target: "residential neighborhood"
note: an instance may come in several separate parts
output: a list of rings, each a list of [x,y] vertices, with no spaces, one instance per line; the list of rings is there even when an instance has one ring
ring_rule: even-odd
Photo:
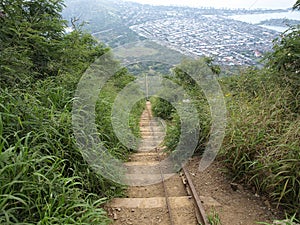
[[[131,26],[130,28],[141,36],[178,51],[186,55],[207,56],[213,57],[216,62],[225,65],[256,65],[263,52],[271,50],[272,41],[278,34],[278,32],[250,24],[230,19],[220,15],[198,15],[194,17],[176,17],[147,21],[147,22]]]
[[[262,57],[265,53],[272,50],[272,41],[281,34],[279,31],[270,27],[265,26],[266,21],[262,21],[258,23],[252,23],[244,22],[238,19],[247,16],[253,17],[263,14],[287,14],[290,9],[278,9],[274,10],[266,9],[247,9],[211,8],[205,7],[199,8],[172,6],[156,6],[131,2],[116,1],[112,6],[105,8],[95,1],[89,0],[87,4],[80,4],[66,12],[66,18],[72,18],[77,14],[81,13],[84,20],[88,22],[86,28],[100,41],[113,48],[124,45],[128,43],[147,39],[171,49],[176,50],[185,55],[192,56],[208,56],[213,57],[215,62],[219,64],[228,66],[233,65],[259,65]],[[86,13],[82,13],[82,8],[86,8],[84,12]],[[287,21],[283,19],[277,21],[277,26],[279,21]]]

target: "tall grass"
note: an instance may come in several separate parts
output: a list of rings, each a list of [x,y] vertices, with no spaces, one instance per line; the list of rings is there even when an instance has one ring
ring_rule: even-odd
[[[205,96],[203,91],[191,77],[186,73],[187,69],[183,70],[179,69],[182,67],[193,68],[196,62],[184,61],[173,69],[173,76],[165,76],[166,79],[168,79],[177,84],[185,90],[187,103],[181,102],[177,102],[177,96],[173,94],[175,92],[170,93],[169,99],[175,98],[173,101],[178,103],[176,106],[186,110],[190,107],[187,105],[192,105],[197,111],[197,115],[191,115],[199,118],[199,124],[195,124],[195,121],[188,117],[192,116],[185,112],[182,116],[187,118],[180,118],[180,116],[174,107],[166,100],[157,97],[153,97],[150,99],[152,103],[152,109],[155,116],[161,118],[165,120],[167,125],[166,134],[164,144],[167,148],[167,150],[172,151],[175,149],[179,142],[180,136],[191,137],[195,130],[199,130],[199,136],[198,143],[195,150],[195,154],[200,154],[205,150],[205,145],[209,138],[209,134],[211,126],[211,116],[208,102]],[[181,122],[185,120],[190,122],[189,126],[186,123],[184,131],[186,134],[181,134]],[[204,68],[207,67],[203,64],[203,60],[198,60],[196,63],[203,65]],[[179,88],[178,93],[181,93]],[[167,94],[163,94],[164,97]]]
[[[101,198],[96,193],[92,194],[84,190],[84,179],[78,176],[63,176],[66,166],[65,160],[56,156],[46,155],[41,153],[42,146],[31,147],[31,142],[34,137],[30,133],[23,138],[18,139],[16,144],[1,152],[0,159],[1,168],[0,173],[1,178],[0,181],[0,224],[10,224],[14,223],[21,224],[89,224],[93,223],[98,224],[108,224],[109,221],[100,206],[104,203],[105,198]]]
[[[1,89],[0,98],[0,218],[0,224],[109,224],[110,220],[106,217],[106,212],[101,208],[108,198],[116,196],[122,196],[124,187],[110,181],[93,171],[83,158],[80,151],[76,146],[72,131],[71,111],[73,94],[80,76],[66,74],[62,76],[54,77],[38,81],[27,89]],[[101,120],[105,122],[100,125],[99,135],[104,136],[111,147],[111,152],[118,154],[120,143],[110,134],[109,120]],[[132,114],[132,118],[139,117],[141,109]],[[123,82],[129,82],[129,75],[125,76]],[[123,153],[129,151],[123,146]],[[110,89],[105,93],[109,95]],[[107,109],[100,107],[102,111]]]
[[[291,214],[295,213],[299,215],[300,195],[300,134],[299,130],[300,120],[299,114],[294,111],[295,102],[291,102],[292,99],[296,99],[293,94],[295,90],[291,90],[289,85],[283,85],[282,82],[278,82],[278,77],[267,70],[251,71],[239,77],[224,78],[223,85],[227,98],[227,105],[229,113],[229,121],[226,138],[223,145],[222,154],[234,178],[246,182],[247,184],[255,186],[257,192],[265,194],[274,202],[274,206],[282,208]]]
[[[179,139],[181,133],[180,129],[180,125],[181,125],[179,116],[176,111],[176,110],[170,103],[163,99],[156,97],[151,97],[150,99],[152,106],[153,115],[156,117],[163,119],[166,123],[166,134],[163,145],[165,146],[167,151],[173,151],[176,147],[178,145]]]
[[[135,78],[127,73],[127,71],[119,71],[122,75],[118,74],[110,79],[107,83],[102,89],[99,95],[99,99],[96,105],[96,121],[97,127],[101,136],[101,140],[105,143],[105,147],[113,150],[111,153],[117,158],[122,160],[126,160],[131,153],[133,149],[130,148],[130,146],[126,146],[122,143],[120,141],[116,135],[114,129],[112,125],[112,112],[114,103],[120,91],[125,88],[127,84],[131,83]],[[128,125],[133,134],[137,137],[141,136],[140,135],[139,127],[140,117],[145,107],[145,101],[144,99],[137,102],[131,110],[129,117],[129,123]]]

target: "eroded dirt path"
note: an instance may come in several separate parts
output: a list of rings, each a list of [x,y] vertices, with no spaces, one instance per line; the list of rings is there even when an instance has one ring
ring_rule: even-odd
[[[246,188],[239,184],[232,183],[231,179],[225,171],[225,167],[222,161],[215,160],[215,161],[209,168],[202,172],[198,170],[199,162],[201,158],[199,157],[193,157],[188,164],[186,168],[187,168],[192,176],[193,183],[199,195],[212,196],[220,205],[212,207],[205,205],[205,210],[208,215],[212,215],[213,213],[217,213],[222,225],[254,225],[259,223],[257,222],[267,222],[272,224],[272,221],[280,217],[279,213],[265,197],[257,195],[251,188]]]

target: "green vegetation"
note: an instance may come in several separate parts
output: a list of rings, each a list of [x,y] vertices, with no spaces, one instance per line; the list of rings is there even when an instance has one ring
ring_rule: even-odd
[[[166,100],[155,97],[151,97],[150,99],[152,106],[152,110],[155,117],[158,117],[163,119],[167,122],[166,131],[166,136],[164,140],[164,146],[168,147],[167,148],[166,151],[171,151],[175,149],[179,141],[180,133],[180,128],[181,122],[180,124],[180,119],[174,107],[167,101]]]
[[[286,71],[275,71],[275,69],[267,67],[259,70],[250,69],[242,74],[235,76],[221,78],[219,81],[223,89],[228,111],[228,124],[225,139],[219,156],[226,164],[234,180],[239,180],[256,188],[256,192],[268,196],[276,206],[286,210],[286,212],[299,215],[300,195],[300,136],[299,99],[300,93],[298,75],[294,72]],[[176,146],[180,132],[180,119],[172,107],[161,100],[155,99],[152,102],[154,111],[157,116],[161,116],[168,121],[167,136],[165,140],[166,146],[172,149]],[[193,102],[197,105],[202,128],[197,151],[201,153],[208,139],[210,124],[209,109],[202,92],[197,90],[191,83],[189,92],[193,98]],[[177,71],[175,77],[180,77],[180,71]],[[183,86],[187,83],[181,80]]]
[[[36,1],[14,0],[3,0],[0,4],[0,194],[0,224],[108,224],[109,220],[101,207],[108,198],[122,195],[123,187],[104,178],[92,170],[84,160],[76,144],[72,130],[72,107],[74,92],[82,74],[96,59],[109,51],[90,35],[82,32],[81,27],[74,26],[74,31],[67,34],[65,30],[67,22],[61,19],[63,1],[40,0]],[[299,219],[300,191],[300,137],[299,100],[300,93],[299,68],[299,27],[295,26],[274,42],[274,51],[266,56],[267,64],[263,69],[247,69],[237,76],[219,78],[226,98],[228,113],[228,127],[220,156],[226,163],[234,178],[256,187],[256,192],[266,194],[277,207],[281,207],[290,215],[294,215],[291,221]],[[135,78],[123,68],[107,83],[100,95],[96,107],[96,120],[99,136],[113,155],[121,159],[126,159],[131,150],[122,145],[113,132],[111,125],[111,110],[118,92]],[[210,121],[209,106],[202,91],[184,71],[188,68],[193,68],[195,62],[183,61],[169,78],[186,89],[199,112],[201,130],[197,151],[202,152],[209,137]],[[154,113],[168,121],[166,144],[170,151],[176,146],[180,132],[180,119],[172,106],[160,99],[152,99]],[[131,111],[130,125],[135,135],[139,136],[138,121],[144,106],[141,100]],[[210,67],[214,73],[219,74],[220,68],[212,64],[211,59],[203,59],[195,63]],[[299,0],[294,8],[299,10]]]
[[[42,0],[37,1],[5,0],[0,3],[0,131],[0,224],[106,224],[110,221],[102,207],[108,198],[122,195],[123,187],[104,178],[92,170],[82,156],[76,144],[72,131],[72,118],[71,114],[74,92],[83,73],[95,59],[109,51],[96,41],[92,36],[81,31],[80,27],[74,27],[74,31],[68,34],[65,33],[66,21],[62,20],[60,13],[63,7],[63,1],[56,1]],[[100,95],[97,122],[99,126],[99,135],[115,155],[124,158],[129,151],[113,136],[106,111],[113,104],[115,93],[134,78],[128,74],[126,70],[121,70],[111,80]],[[132,112],[131,123],[134,131],[137,135],[137,120],[143,107],[138,103]]]
[[[256,71],[250,71],[238,77],[227,78],[222,80],[224,90],[226,94],[227,106],[229,113],[227,134],[225,138],[221,154],[233,175],[234,179],[242,180],[251,185],[255,185],[257,193],[266,193],[278,206],[282,206],[292,213],[298,212],[298,206],[300,202],[300,176],[299,171],[300,167],[299,163],[300,159],[299,126],[299,113],[295,112],[294,104],[299,100],[297,96],[294,96],[290,85],[286,84],[284,88],[282,86],[283,79],[278,84],[278,78],[283,75],[267,69]]]
[[[226,101],[228,113],[228,123],[225,138],[219,156],[226,164],[234,180],[239,180],[250,186],[254,186],[257,193],[267,196],[273,204],[295,218],[299,218],[300,192],[300,130],[299,105],[300,99],[299,52],[300,46],[299,37],[300,31],[298,26],[293,27],[280,38],[274,41],[273,51],[265,56],[266,66],[261,69],[250,68],[232,76],[219,78]],[[201,123],[201,131],[197,151],[201,152],[208,139],[210,124],[210,120],[207,103],[201,90],[197,90],[195,83],[187,74],[182,72],[181,68],[193,68],[193,62],[185,61],[174,70],[175,75],[168,78],[178,82],[187,90],[192,97],[191,101],[197,106]],[[167,120],[168,127],[165,142],[170,151],[176,146],[180,132],[180,120],[172,107],[159,99],[152,99],[155,114]],[[197,65],[205,65],[206,60],[199,60]]]
[[[149,48],[142,46],[143,47],[138,46],[140,47],[136,47],[128,49],[120,49],[122,50],[118,51],[118,55],[120,55],[122,57],[128,57],[132,56],[141,58],[141,57],[150,55],[154,55],[158,53],[159,52],[155,49],[153,48]]]
[[[119,141],[114,132],[112,125],[112,109],[114,101],[120,91],[129,83],[134,80],[133,76],[127,73],[126,69],[122,69],[124,70],[119,71],[116,75],[109,80],[101,91],[99,97],[96,107],[96,111],[97,113],[96,118],[96,122],[101,139],[105,144],[107,148],[112,150],[111,153],[119,159],[125,160],[132,151],[125,146]],[[137,137],[141,136],[140,135],[139,130],[139,125],[140,117],[144,109],[145,105],[145,100],[140,100],[142,101],[137,102],[131,111],[129,121],[129,125],[133,134]]]
[[[184,88],[191,99],[187,99],[188,104],[193,104],[196,108],[198,112],[198,117],[200,124],[199,123],[200,131],[198,145],[195,151],[196,154],[202,153],[208,140],[209,136],[211,120],[210,112],[210,108],[202,89],[196,83],[188,74],[189,69],[201,67],[206,68],[208,65],[215,74],[219,74],[219,67],[211,64],[212,63],[211,59],[207,58],[203,58],[195,61],[185,60],[179,65],[173,68],[173,75],[165,77],[176,83],[180,86]],[[156,98],[151,99],[152,104],[152,108],[155,116],[163,118],[168,123],[166,137],[164,143],[168,150],[170,151],[174,150],[178,143],[181,132],[181,119],[172,105],[165,100]],[[196,125],[191,123],[190,127],[194,127]],[[182,102],[182,107],[185,107],[184,102]]]
[[[209,215],[208,216],[208,220],[211,225],[222,225],[219,214],[217,213],[215,209],[212,209]]]
[[[296,216],[297,215],[293,215],[290,219],[280,220],[275,220],[273,224],[272,224],[261,222],[256,223],[258,224],[271,225],[275,224],[282,225],[297,225],[299,221],[295,218]]]
[[[298,26],[290,29],[281,39],[275,40],[273,49],[275,50],[266,56],[267,66],[260,70],[250,70],[237,77],[226,78],[221,80],[227,100],[227,106],[229,113],[229,122],[226,136],[221,154],[226,162],[234,177],[256,187],[256,191],[267,195],[277,206],[282,208],[290,214],[299,216],[300,194],[300,134],[299,129],[300,125],[299,110],[300,91],[299,68],[299,52],[300,46],[299,37],[300,31]]]

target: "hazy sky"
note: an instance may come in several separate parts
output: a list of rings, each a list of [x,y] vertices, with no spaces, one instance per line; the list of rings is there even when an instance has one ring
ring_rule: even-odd
[[[200,6],[216,7],[221,8],[219,7],[234,8],[240,8],[253,9],[258,8],[279,9],[283,9],[292,7],[292,5],[297,1],[295,0],[226,0],[173,0],[124,0],[127,1],[137,2],[141,3],[159,5],[183,5],[199,7]]]

